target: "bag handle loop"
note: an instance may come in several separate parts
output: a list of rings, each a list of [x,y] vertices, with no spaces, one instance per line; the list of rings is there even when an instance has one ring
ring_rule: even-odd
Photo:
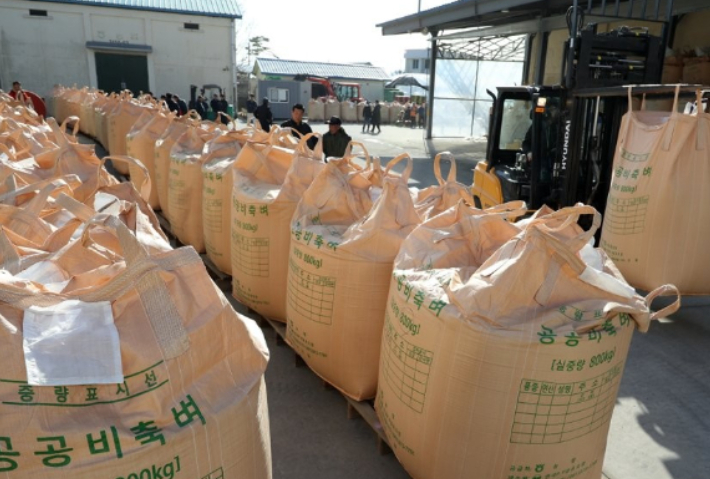
[[[401,179],[405,184],[408,183],[410,177],[413,170],[413,160],[409,153],[402,153],[388,162],[384,172],[384,176],[387,177],[392,167],[403,160],[407,159],[407,165],[401,176]]]
[[[444,186],[447,181],[448,182],[456,182],[456,175],[457,171],[455,158],[451,152],[446,151],[436,155],[434,161],[434,173],[437,180],[440,186]],[[445,158],[449,160],[451,166],[447,178],[446,182],[443,179],[441,171],[441,158]]]
[[[106,160],[116,161],[120,162],[127,163],[131,172],[131,181],[136,187],[142,199],[148,202],[150,197],[151,187],[152,187],[149,173],[147,168],[138,160],[128,156],[116,155],[109,155],[102,158],[99,168],[103,167]],[[139,177],[137,181],[133,182],[135,176]],[[136,171],[139,173],[136,175]],[[134,168],[138,170],[133,170]]]

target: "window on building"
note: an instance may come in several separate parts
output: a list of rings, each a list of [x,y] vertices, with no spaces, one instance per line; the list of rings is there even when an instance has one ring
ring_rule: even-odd
[[[427,70],[428,71],[430,67],[430,60],[425,60],[424,65],[425,70]]]
[[[30,9],[29,11],[29,15],[32,16],[42,17],[46,17],[49,15],[48,14],[47,10],[42,10]]]
[[[419,61],[418,59],[414,59],[413,61],[412,59],[412,68],[415,69],[419,69]]]
[[[282,88],[268,88],[268,98],[271,103],[289,103],[289,90]]]
[[[184,23],[184,28],[188,30],[199,30],[199,24],[195,23]]]

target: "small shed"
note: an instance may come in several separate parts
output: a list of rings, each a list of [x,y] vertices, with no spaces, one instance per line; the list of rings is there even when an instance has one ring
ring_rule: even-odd
[[[257,99],[260,103],[260,98],[269,98],[273,115],[276,119],[289,118],[292,104],[301,103],[306,105],[311,98],[317,98],[326,94],[322,85],[317,82],[309,81],[305,78],[312,77],[323,78],[331,82],[340,83],[356,83],[360,85],[361,96],[371,101],[377,100],[384,101],[384,85],[390,79],[382,68],[376,67],[368,63],[345,64],[339,63],[312,62],[292,60],[286,60],[260,57],[256,59],[253,72],[257,79]]]

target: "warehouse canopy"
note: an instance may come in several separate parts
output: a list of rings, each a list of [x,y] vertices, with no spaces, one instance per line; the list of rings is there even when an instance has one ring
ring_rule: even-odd
[[[411,33],[429,33],[438,34],[445,31],[468,29],[476,29],[465,33],[470,37],[520,34],[554,30],[567,28],[565,14],[573,2],[569,0],[460,0],[434,8],[379,24],[384,36]],[[579,7],[586,11],[586,22],[600,22],[609,17],[643,18],[650,21],[667,19],[670,8],[672,16],[707,8],[707,0],[578,0]]]
[[[349,64],[314,62],[287,60],[259,57],[256,60],[253,72],[256,75],[290,76],[301,75],[328,78],[353,79],[377,81],[384,81],[390,78],[381,68],[366,64]]]
[[[40,3],[56,3],[73,4],[85,6],[92,6],[139,10],[213,17],[220,17],[238,19],[242,18],[240,9],[237,0],[124,0],[28,0]]]

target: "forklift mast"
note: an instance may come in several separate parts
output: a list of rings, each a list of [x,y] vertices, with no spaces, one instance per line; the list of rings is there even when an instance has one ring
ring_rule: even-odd
[[[585,14],[599,12],[590,1],[586,11],[575,0],[567,15],[570,38],[566,40],[561,79],[562,120],[557,134],[558,144],[552,172],[552,196],[559,206],[568,206],[580,201],[594,205],[603,212],[605,205],[615,148],[622,116],[628,109],[626,96],[619,87],[626,85],[656,85],[661,83],[662,68],[672,15],[673,1],[668,0],[665,21],[660,21],[659,1],[655,3],[655,17],[650,14],[650,20],[661,25],[661,36],[653,36],[647,28],[623,26],[607,32],[600,32],[597,24],[584,25]],[[613,5],[602,0],[601,13],[604,17],[608,7],[612,7],[614,15],[608,21],[649,20],[649,1],[628,2],[628,14],[623,17],[619,0]],[[591,89],[597,90],[599,95],[589,95]],[[533,129],[541,122],[533,120]]]

